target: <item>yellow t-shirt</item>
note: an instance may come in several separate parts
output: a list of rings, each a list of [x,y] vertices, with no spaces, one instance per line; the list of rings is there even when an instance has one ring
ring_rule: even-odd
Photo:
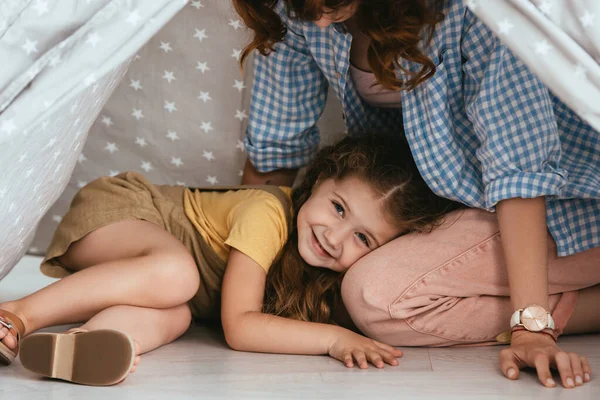
[[[287,240],[288,230],[284,206],[275,195],[260,189],[250,189],[234,190],[223,192],[186,189],[184,193],[184,205],[185,213],[207,243],[221,259],[226,260],[232,247],[250,257],[256,262],[267,272]],[[288,197],[291,196],[291,187],[280,187]]]

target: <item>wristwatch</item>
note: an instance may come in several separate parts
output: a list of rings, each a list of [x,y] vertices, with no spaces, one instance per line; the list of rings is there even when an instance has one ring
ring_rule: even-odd
[[[539,332],[545,329],[555,329],[555,324],[553,319],[549,312],[539,305],[532,305],[522,309],[517,310],[511,315],[510,325],[511,329],[517,326],[523,326],[527,331]]]

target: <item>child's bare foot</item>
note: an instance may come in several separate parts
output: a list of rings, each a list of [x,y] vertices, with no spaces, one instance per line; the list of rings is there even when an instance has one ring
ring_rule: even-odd
[[[19,337],[22,337],[25,332],[25,327],[23,322],[24,318],[21,316],[13,313],[3,308],[0,308],[0,364],[6,365],[10,365],[18,353],[19,343]]]
[[[0,326],[0,342],[10,349],[14,351],[16,351],[17,345],[17,340],[15,336],[13,334],[9,333],[9,330],[4,326]]]

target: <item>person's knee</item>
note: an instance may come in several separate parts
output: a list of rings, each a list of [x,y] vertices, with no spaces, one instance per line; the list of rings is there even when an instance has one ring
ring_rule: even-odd
[[[356,326],[363,332],[368,332],[373,322],[387,317],[387,306],[389,303],[381,295],[384,283],[377,278],[376,271],[373,271],[373,264],[368,261],[368,256],[347,271],[342,282],[341,293],[343,302],[350,317]]]
[[[163,295],[166,305],[186,303],[196,294],[200,284],[200,278],[197,266],[192,256],[186,251],[161,251],[148,255],[152,257],[151,270],[147,277],[152,280],[153,286],[158,286],[160,292],[156,295]]]

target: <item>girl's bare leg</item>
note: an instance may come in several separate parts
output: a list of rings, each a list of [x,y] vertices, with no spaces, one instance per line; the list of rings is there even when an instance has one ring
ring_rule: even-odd
[[[79,328],[89,331],[104,329],[116,329],[128,334],[139,344],[138,354],[146,353],[173,341],[185,333],[190,325],[192,316],[190,309],[186,303],[178,306],[166,309],[157,309],[123,305],[119,306],[114,306],[100,312]]]
[[[600,304],[600,285],[596,285],[579,291],[577,305],[563,332],[565,334],[574,334],[600,332],[600,314],[598,311],[598,304]]]
[[[199,286],[199,275],[194,261],[186,248],[168,232],[153,224],[145,221],[122,221],[98,229],[72,245],[60,261],[70,268],[79,271],[20,300],[0,304],[0,308],[14,313],[23,320],[26,335],[45,327],[87,321],[102,311],[117,305],[125,305],[161,309],[168,309],[182,305],[194,296]],[[0,330],[0,340],[11,349],[16,347],[16,339]]]

